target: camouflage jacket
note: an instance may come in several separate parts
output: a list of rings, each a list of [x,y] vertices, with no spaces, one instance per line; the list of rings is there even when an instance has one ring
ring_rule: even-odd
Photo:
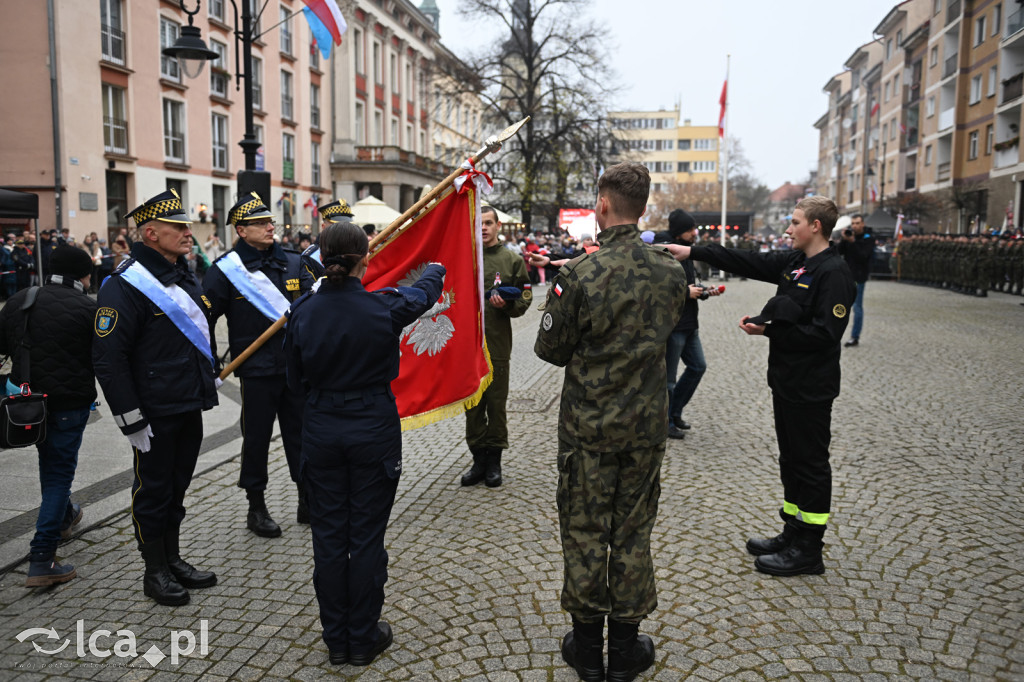
[[[559,419],[559,441],[587,450],[601,452],[621,451],[657,446],[667,438],[666,341],[681,314],[688,295],[683,267],[663,250],[644,245],[636,225],[619,225],[600,232],[601,250],[575,258],[561,268],[549,287],[534,352],[543,360],[565,368]]]
[[[483,284],[485,293],[484,310],[484,326],[488,349],[492,360],[509,362],[512,346],[512,334],[510,318],[523,316],[532,302],[532,292],[529,279],[523,258],[502,245],[483,248]],[[504,308],[496,308],[487,301],[486,292],[498,286],[509,287],[516,287],[522,290],[521,298],[507,301]]]

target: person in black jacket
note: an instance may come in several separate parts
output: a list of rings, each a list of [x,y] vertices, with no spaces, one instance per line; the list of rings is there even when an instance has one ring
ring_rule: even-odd
[[[68,537],[84,516],[81,507],[71,501],[70,494],[84,432],[96,393],[91,352],[93,319],[97,305],[87,294],[92,268],[91,258],[83,250],[70,246],[60,246],[52,252],[50,262],[51,274],[28,311],[21,309],[31,289],[16,293],[0,311],[0,353],[12,355],[13,365],[6,387],[6,395],[20,392],[23,383],[27,383],[33,393],[46,393],[48,409],[45,441],[37,445],[41,488],[41,500],[36,523],[36,532],[31,542],[30,564],[25,586],[43,587],[69,581],[78,575],[71,564],[59,564],[55,557],[60,539]],[[25,368],[23,352],[29,350]]]
[[[669,403],[669,413],[668,438],[683,439],[691,427],[682,417],[683,410],[695,392],[707,367],[699,334],[698,311],[698,301],[705,291],[703,287],[697,286],[695,269],[691,260],[682,261],[689,293],[679,321],[668,338],[666,351]],[[676,209],[669,214],[669,234],[673,242],[692,247],[697,237],[697,229],[694,218],[682,209]],[[684,365],[684,372],[677,382],[676,375],[680,359]],[[718,288],[708,288],[708,296],[718,295]]]
[[[438,264],[429,264],[413,286],[366,292],[360,280],[366,269],[368,244],[365,232],[356,224],[343,223],[326,226],[320,237],[326,271],[320,287],[293,304],[286,334],[287,380],[293,390],[307,395],[303,427],[303,480],[308,489],[314,559],[313,583],[320,608],[323,636],[332,664],[368,665],[394,641],[390,626],[381,619],[388,560],[384,537],[402,469],[402,442],[400,418],[390,384],[399,374],[399,344],[402,330],[435,304],[443,286],[445,269]]]
[[[853,307],[853,321],[850,340],[845,343],[844,347],[853,347],[858,345],[864,319],[863,302],[865,287],[870,274],[870,268],[876,245],[876,240],[871,234],[865,231],[865,224],[862,214],[854,214],[851,218],[850,228],[843,231],[842,239],[837,244],[838,253],[842,256],[848,265],[856,283],[856,297]]]
[[[211,326],[222,314],[227,317],[230,351],[236,357],[288,310],[290,303],[300,296],[300,254],[284,250],[274,239],[273,215],[258,195],[253,192],[238,201],[229,211],[228,222],[235,227],[238,239],[233,249],[216,261],[206,274],[204,281],[205,295],[210,304]],[[241,425],[243,439],[239,484],[246,492],[249,505],[246,523],[248,529],[261,537],[279,537],[282,529],[270,515],[264,500],[268,481],[268,456],[275,417],[278,421],[291,479],[298,484],[301,446],[302,395],[288,390],[285,377],[284,329],[263,345],[236,370],[241,385],[242,403]],[[299,485],[298,523],[308,523],[308,512],[303,487]]]
[[[793,238],[793,250],[761,253],[712,246],[666,246],[680,260],[692,258],[738,275],[777,284],[776,295],[758,318],[743,317],[739,327],[748,335],[763,335],[769,338],[768,383],[772,391],[776,433],[780,452],[779,461],[784,497],[780,513],[785,523],[783,533],[771,539],[748,539],[747,550],[756,557],[755,566],[761,572],[782,576],[823,573],[822,546],[831,503],[831,470],[829,462],[831,407],[840,390],[840,343],[849,319],[847,314],[856,294],[853,278],[847,265],[827,240],[838,217],[837,206],[828,198],[817,196],[802,199],[795,208],[786,234]]]
[[[318,239],[303,250],[301,256],[302,269],[300,287],[302,292],[306,292],[312,289],[314,285],[324,274],[324,269]],[[332,224],[339,223],[351,222],[354,216],[352,210],[344,199],[336,199],[317,208],[322,221],[321,230],[325,229]]]
[[[127,214],[135,220],[142,239],[131,246],[131,258],[121,263],[100,290],[94,328],[93,357],[96,374],[115,421],[133,447],[135,480],[132,489],[132,518],[135,536],[146,565],[143,583],[144,593],[163,605],[184,605],[191,599],[187,589],[216,585],[216,574],[196,569],[180,557],[180,526],[185,516],[184,495],[192,479],[203,436],[202,412],[217,405],[213,352],[211,347],[207,303],[194,276],[189,271],[184,257],[191,249],[190,221],[175,190],[167,190]]]

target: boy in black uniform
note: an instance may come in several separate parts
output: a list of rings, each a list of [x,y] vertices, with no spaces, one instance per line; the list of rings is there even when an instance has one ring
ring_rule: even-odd
[[[739,324],[744,333],[769,337],[768,383],[772,392],[784,502],[780,513],[785,523],[782,534],[770,539],[749,539],[746,549],[757,558],[754,566],[761,572],[782,576],[823,573],[822,540],[829,514],[831,498],[831,473],[829,458],[831,404],[840,391],[840,344],[857,291],[849,267],[827,241],[838,217],[837,206],[826,197],[814,196],[799,201],[786,234],[793,238],[793,251],[757,253],[711,245],[706,247],[666,246],[680,260],[690,258],[708,263],[730,273],[778,284],[777,294],[758,318],[744,317]]]
[[[316,242],[305,249],[301,255],[301,291],[304,293],[311,290],[316,281],[324,275],[324,267],[319,247],[319,236]],[[334,223],[351,222],[354,215],[350,207],[344,199],[337,199],[317,208],[322,220],[321,230]]]
[[[288,310],[290,303],[300,296],[300,256],[275,243],[273,216],[260,197],[252,192],[241,198],[229,212],[228,221],[235,228],[238,238],[234,248],[215,262],[204,278],[205,295],[210,305],[211,326],[222,314],[227,316],[230,351],[236,357]],[[241,385],[242,403],[241,424],[243,439],[239,486],[245,490],[249,503],[246,525],[249,530],[262,537],[279,537],[282,531],[270,515],[265,502],[265,492],[268,482],[268,455],[274,419],[278,420],[290,475],[299,489],[298,523],[309,523],[305,494],[299,480],[303,396],[287,391],[283,345],[285,333],[283,329],[261,347],[236,370]]]
[[[179,557],[179,528],[185,516],[184,497],[194,471],[203,436],[202,411],[217,405],[213,352],[210,343],[208,304],[184,257],[191,249],[190,220],[174,190],[167,190],[127,214],[135,220],[142,240],[131,245],[131,258],[123,262],[100,289],[94,328],[93,357],[95,373],[115,421],[133,446],[135,479],[132,490],[132,519],[139,548],[145,561],[144,593],[163,605],[185,605],[190,599],[187,589],[216,585],[215,573],[197,570]]]

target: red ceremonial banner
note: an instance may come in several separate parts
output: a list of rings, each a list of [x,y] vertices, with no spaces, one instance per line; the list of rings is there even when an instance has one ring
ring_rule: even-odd
[[[478,256],[480,248],[476,227],[475,191],[451,192],[375,252],[363,281],[366,290],[411,285],[431,261],[441,263],[447,270],[441,297],[434,307],[402,331],[400,373],[391,386],[395,394],[403,431],[416,428],[457,415],[476,405],[493,377],[485,342],[482,309],[482,284]]]

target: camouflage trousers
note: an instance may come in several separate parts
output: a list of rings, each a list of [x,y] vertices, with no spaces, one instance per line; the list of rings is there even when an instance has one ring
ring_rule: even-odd
[[[561,600],[562,607],[581,622],[594,622],[606,616],[618,621],[638,623],[657,607],[654,569],[650,546],[650,539],[657,514],[660,491],[660,469],[665,450],[665,443],[652,448],[606,453],[583,451],[561,443],[558,458],[559,476],[557,502],[564,562],[564,582]]]

